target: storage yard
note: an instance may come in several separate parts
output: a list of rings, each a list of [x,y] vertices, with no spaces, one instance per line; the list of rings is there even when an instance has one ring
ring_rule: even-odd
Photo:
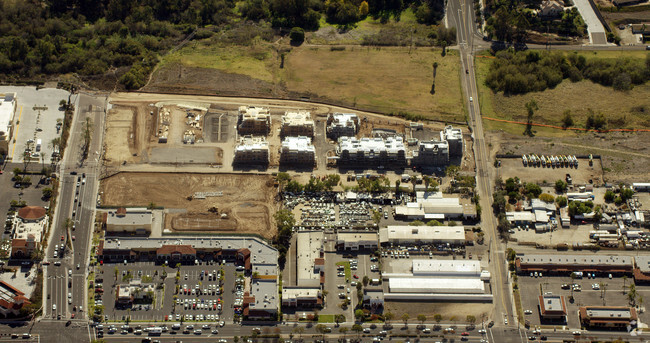
[[[100,187],[101,201],[104,206],[144,207],[153,204],[166,209],[164,229],[175,231],[201,231],[239,233],[257,233],[268,239],[275,234],[275,226],[271,224],[272,216],[277,209],[274,197],[276,190],[273,185],[272,175],[220,174],[132,173],[122,172],[103,180]]]

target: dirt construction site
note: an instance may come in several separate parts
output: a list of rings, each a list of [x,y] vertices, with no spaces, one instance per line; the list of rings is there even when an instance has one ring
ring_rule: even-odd
[[[164,230],[175,232],[247,233],[258,234],[267,238],[274,237],[276,227],[271,223],[273,214],[278,209],[274,198],[277,191],[271,175],[236,174],[163,173],[120,172],[103,180],[100,188],[102,204],[108,206],[143,207],[152,205],[165,208],[165,217]]]

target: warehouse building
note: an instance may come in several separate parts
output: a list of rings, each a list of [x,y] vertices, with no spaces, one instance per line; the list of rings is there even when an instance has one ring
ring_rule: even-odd
[[[281,135],[282,137],[291,136],[299,136],[314,137],[314,122],[312,119],[309,111],[287,111],[282,118]]]
[[[320,287],[324,282],[324,249],[323,245],[324,239],[324,231],[300,231],[296,233],[297,272],[296,276],[297,280],[297,285],[303,287]]]
[[[429,277],[434,278],[447,278],[470,279],[479,279],[482,281],[490,281],[490,272],[483,269],[480,261],[472,260],[457,260],[435,259],[413,259],[410,272],[406,273],[396,272],[386,272],[382,273],[382,277],[387,278],[425,278]]]
[[[549,275],[567,275],[572,272],[577,271],[619,275],[632,275],[633,271],[633,258],[629,256],[601,255],[594,254],[584,255],[578,255],[564,254],[560,255],[552,254],[519,254],[515,260],[516,271],[521,274],[528,274],[532,272],[542,272]]]
[[[565,299],[563,296],[555,295],[551,294],[539,295],[539,311],[541,320],[545,322],[566,323],[567,315],[567,311]]]
[[[406,149],[402,136],[397,136],[389,137],[385,139],[377,137],[373,138],[363,138],[359,139],[352,137],[343,136],[338,139],[339,145],[336,152],[338,157],[338,164],[357,165],[372,165],[397,166],[406,164]]]
[[[638,316],[635,308],[622,306],[583,306],[579,308],[579,314],[581,325],[587,328],[596,328],[600,329],[604,328],[609,329],[618,329],[625,330],[628,326],[637,324]]]
[[[282,293],[282,306],[285,307],[322,307],[323,305],[322,292],[320,287],[301,287],[283,286]]]
[[[462,130],[458,128],[454,128],[451,126],[447,126],[444,130],[440,132],[440,137],[441,141],[445,141],[448,143],[449,151],[449,155],[452,157],[462,157],[464,149]]]
[[[378,248],[378,237],[376,232],[371,232],[364,231],[360,232],[337,232],[336,249],[339,250],[348,251],[371,250]]]
[[[417,202],[410,203],[395,207],[395,218],[405,220],[454,220],[458,219],[462,220],[475,219],[477,215],[476,209],[476,205],[469,202],[460,203],[460,198],[456,197],[450,198],[418,198]]]
[[[106,228],[106,232],[112,234],[124,234],[149,235],[151,232],[153,220],[153,216],[152,211],[146,208],[119,208],[116,210],[108,211],[105,218]]]
[[[419,226],[397,225],[379,229],[379,242],[383,245],[391,244],[398,245],[411,245],[434,244],[464,245],[466,241],[465,231],[463,226]]]
[[[280,164],[286,165],[307,166],[314,166],[316,163],[315,147],[312,145],[311,138],[304,136],[300,136],[298,137],[286,137],[283,139],[280,153]]]
[[[352,113],[330,113],[328,116],[326,126],[327,124],[327,136],[331,139],[336,140],[340,137],[345,136],[351,137],[355,136],[359,129],[359,119],[357,115]]]
[[[423,168],[429,167],[444,166],[449,164],[449,145],[447,141],[430,141],[426,142],[420,142],[418,148],[415,152],[413,160],[415,164]]]
[[[239,106],[238,131],[239,135],[266,135],[270,132],[271,126],[271,115],[268,108],[248,106]]]
[[[236,146],[234,155],[233,164],[245,164],[268,165],[269,161],[269,145],[265,138],[260,136],[255,136],[247,135],[240,138],[239,144]]]
[[[9,145],[13,138],[14,132],[14,121],[17,105],[16,93],[4,93],[0,95],[0,156],[4,155],[6,156],[9,152]]]
[[[437,294],[485,294],[485,283],[477,278],[473,279],[441,278],[420,278],[415,277],[411,278],[389,278],[389,293],[414,293]]]

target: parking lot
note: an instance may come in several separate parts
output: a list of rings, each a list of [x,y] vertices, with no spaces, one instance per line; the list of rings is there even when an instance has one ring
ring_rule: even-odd
[[[35,153],[34,161],[41,162],[40,152],[44,153],[45,163],[50,163],[53,150],[49,143],[55,138],[59,136],[60,132],[57,128],[57,121],[63,119],[64,113],[59,107],[59,101],[68,99],[69,94],[66,90],[47,88],[38,90],[34,87],[22,87],[0,86],[0,93],[16,92],[18,106],[16,112],[15,144],[10,144],[9,149],[9,157],[11,157],[13,162],[23,162],[23,153],[28,149]],[[41,147],[37,150],[35,145],[39,139],[41,142]],[[75,102],[75,96],[71,101]]]
[[[524,315],[532,327],[543,325],[565,325],[561,323],[540,322],[539,309],[539,296],[548,293],[564,296],[567,309],[567,325],[571,328],[580,328],[578,308],[582,306],[629,306],[628,296],[623,291],[624,281],[622,277],[614,277],[610,278],[606,275],[599,275],[594,278],[590,277],[577,278],[572,280],[568,273],[566,276],[550,276],[534,277],[519,275],[518,282],[521,292],[522,309],[531,313]],[[633,280],[629,278],[625,283],[627,292]],[[637,293],[645,295],[644,287],[637,287]],[[644,312],[640,316],[640,322],[645,322],[646,316]],[[574,302],[569,300],[573,294]],[[578,287],[572,287],[575,283]]]
[[[234,310],[235,266],[231,264],[221,265],[203,262],[199,265],[180,266],[178,282],[176,278],[178,269],[170,267],[164,267],[153,262],[136,262],[134,263],[104,264],[101,268],[103,272],[103,294],[101,298],[109,321],[125,321],[128,315],[131,321],[199,321],[232,323],[234,318]],[[123,285],[128,284],[129,274],[132,275],[132,282],[139,280],[144,284],[154,284],[155,288],[153,300],[149,302],[141,302],[137,301],[131,306],[115,306],[116,285]],[[219,282],[213,273],[218,273],[223,269],[223,294],[219,288]],[[115,275],[117,269],[117,283]],[[164,272],[168,273],[164,279]],[[176,290],[178,284],[178,293]]]

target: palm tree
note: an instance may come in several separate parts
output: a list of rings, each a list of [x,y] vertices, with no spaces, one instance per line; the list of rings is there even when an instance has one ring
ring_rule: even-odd
[[[626,284],[627,278],[629,278],[625,275],[624,274],[622,278],[623,280],[623,285],[622,290],[623,288],[623,294],[625,294]]]

